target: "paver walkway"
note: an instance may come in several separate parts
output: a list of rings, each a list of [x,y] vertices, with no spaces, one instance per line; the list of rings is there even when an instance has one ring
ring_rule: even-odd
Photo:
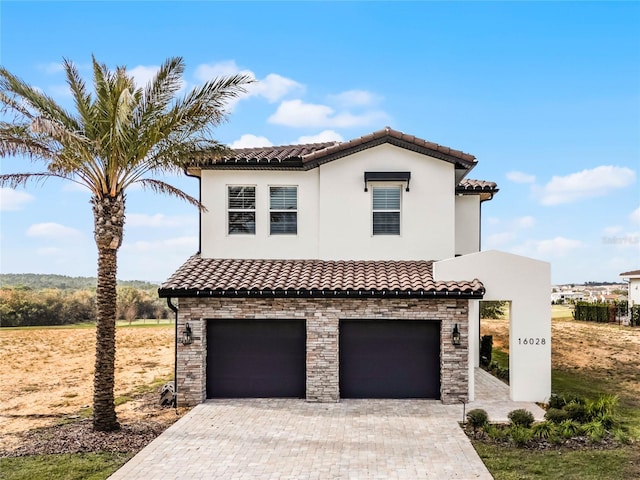
[[[150,444],[112,476],[111,480],[222,479],[226,480],[273,479],[283,480],[366,479],[488,479],[492,478],[458,424],[462,419],[463,405],[442,405],[439,401],[423,400],[344,400],[334,404],[313,403],[292,399],[236,399],[230,400],[213,400],[197,406]],[[504,390],[481,373],[476,373],[476,391],[491,388],[495,395],[503,396],[502,401],[491,399],[487,409],[491,420],[515,408],[529,408],[538,417],[535,404],[514,404],[504,399]],[[480,394],[477,400],[465,408],[484,407]]]

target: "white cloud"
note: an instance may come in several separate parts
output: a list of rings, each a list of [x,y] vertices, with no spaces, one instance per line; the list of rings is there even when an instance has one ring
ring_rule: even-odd
[[[553,257],[563,257],[570,253],[572,253],[583,246],[583,242],[577,240],[569,239],[559,236],[552,239],[540,240],[531,240],[513,248],[513,253],[529,256],[546,258]]]
[[[507,179],[515,183],[525,184],[530,183],[534,183],[536,178],[535,175],[533,175],[517,171],[511,171],[506,174]]]
[[[500,219],[496,217],[489,217],[487,220],[488,224],[492,225],[496,225],[500,224]]]
[[[380,111],[371,111],[356,115],[349,112],[343,112],[337,113],[329,106],[318,104],[305,103],[299,99],[282,102],[275,113],[267,119],[269,123],[295,127],[327,127],[342,128],[360,126],[366,126],[376,122],[380,122],[387,117],[385,113]]]
[[[168,251],[166,249],[171,249],[172,253],[176,253],[174,250],[186,251],[192,253],[197,250],[199,240],[197,236],[185,236],[181,237],[178,237],[153,241],[138,241],[131,243],[124,242],[122,246],[123,251],[140,253]]]
[[[25,192],[3,187],[4,188],[0,188],[0,211],[14,211],[21,210],[25,205],[25,204],[34,200],[33,196]]]
[[[271,73],[258,82],[253,84],[248,87],[249,96],[261,96],[267,99],[271,103],[276,102],[291,92],[299,92],[304,91],[304,86],[301,84],[293,80],[277,74]]]
[[[549,206],[573,202],[592,197],[604,196],[614,189],[623,188],[628,186],[635,182],[636,173],[628,168],[607,165],[585,170],[564,176],[554,176],[545,186],[538,190],[541,204]]]
[[[524,216],[522,217],[516,218],[514,221],[514,226],[519,229],[523,229],[530,228],[534,226],[536,222],[534,217],[530,216]]]
[[[344,107],[363,106],[369,106],[378,103],[382,98],[365,90],[350,90],[334,95],[329,95],[328,99],[332,102]]]
[[[55,239],[62,239],[77,238],[82,236],[82,234],[79,230],[56,223],[50,222],[46,223],[40,223],[31,225],[27,230],[27,235],[33,237],[41,237]]]
[[[129,75],[133,76],[136,87],[141,88],[145,88],[149,81],[153,79],[161,67],[157,66],[146,66],[140,65],[128,70]]]
[[[197,218],[193,216],[167,216],[163,214],[147,215],[149,214],[138,214],[132,213],[126,215],[126,227],[171,228],[194,225],[197,225]]]
[[[249,70],[243,70],[232,60],[215,63],[211,65],[209,64],[201,64],[197,66],[194,74],[197,80],[203,83],[211,80],[216,77],[234,75],[240,73],[248,75],[255,79],[255,75]]]
[[[331,130],[324,130],[316,135],[304,136],[299,137],[296,143],[304,144],[311,143],[316,143],[333,142],[331,141],[339,142],[343,142],[343,137],[335,131]]]
[[[234,149],[244,148],[261,147],[266,147],[273,146],[269,139],[263,136],[258,136],[251,134],[244,134],[239,139],[232,142],[229,146]]]
[[[211,80],[216,77],[240,74],[246,75],[259,81],[247,86],[247,94],[244,98],[255,96],[263,97],[272,104],[292,92],[304,92],[304,86],[296,81],[275,73],[271,73],[262,79],[257,79],[256,74],[250,70],[246,69],[241,69],[233,60],[216,63],[211,65],[207,64],[198,65],[194,74],[197,80],[203,83]]]
[[[640,224],[640,207],[639,207],[633,211],[629,216],[630,221],[635,224]]]

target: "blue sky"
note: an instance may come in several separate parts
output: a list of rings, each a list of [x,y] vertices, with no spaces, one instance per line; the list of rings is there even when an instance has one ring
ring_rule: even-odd
[[[60,66],[63,57],[74,61],[88,77],[91,55],[110,66],[126,65],[141,83],[169,56],[183,56],[187,65],[185,89],[221,73],[250,72],[259,82],[252,92],[232,106],[229,120],[216,130],[216,139],[233,146],[273,145],[326,140],[348,140],[388,126],[475,155],[479,162],[470,177],[496,181],[501,191],[483,207],[483,248],[503,250],[552,262],[552,282],[617,281],[619,272],[640,269],[640,3],[634,2],[494,2],[300,2],[15,2],[3,0],[0,4],[0,64],[67,106],[72,107]],[[0,195],[0,271],[95,276],[96,260],[89,194],[61,181],[51,180],[16,190],[3,189]],[[119,258],[119,279],[165,280],[197,247],[197,211],[176,200],[133,189],[128,194],[127,226]],[[1,172],[37,171],[38,166],[14,157],[0,159]],[[197,181],[182,177],[168,179],[197,197]]]

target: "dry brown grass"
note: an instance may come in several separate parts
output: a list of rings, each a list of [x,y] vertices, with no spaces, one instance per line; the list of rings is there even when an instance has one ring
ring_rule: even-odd
[[[2,382],[4,389],[3,400],[0,404],[0,443],[9,443],[16,438],[14,434],[53,424],[71,416],[82,415],[92,403],[95,344],[95,328],[43,329],[2,329],[0,337],[0,349],[3,367]],[[115,392],[116,399],[132,396],[131,392],[140,392],[141,388],[173,377],[174,333],[172,326],[148,328],[122,327],[117,328],[117,340]],[[117,409],[121,421],[145,415],[134,400],[122,403]]]
[[[593,378],[605,381],[615,381],[623,395],[640,398],[640,328],[624,327],[616,325],[574,321],[566,318],[555,318],[552,322],[552,368],[564,370],[574,370],[586,373]],[[509,320],[482,319],[480,333],[493,335],[494,346],[508,352]]]

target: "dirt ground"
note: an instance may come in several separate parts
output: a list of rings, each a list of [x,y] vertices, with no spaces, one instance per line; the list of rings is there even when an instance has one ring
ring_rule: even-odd
[[[7,446],[18,440],[15,434],[58,423],[62,420],[82,417],[92,403],[95,344],[95,328],[46,329],[4,330],[0,331],[0,351],[3,367],[2,377],[3,399],[0,403],[0,444]],[[155,383],[160,385],[173,378],[174,342],[174,331],[172,325],[157,327],[118,327],[117,332],[115,394],[116,402],[125,401],[116,408],[121,424],[147,417],[159,420],[176,416],[174,409],[160,408],[157,402],[159,394],[141,396],[141,388]]]
[[[553,319],[552,324],[552,367],[567,370],[573,369],[587,371],[592,375],[608,380],[615,380],[620,387],[621,393],[633,397],[640,398],[640,327],[622,327],[617,325],[579,322],[568,319]],[[481,335],[493,335],[494,346],[508,351],[509,320],[482,319],[481,324]]]

